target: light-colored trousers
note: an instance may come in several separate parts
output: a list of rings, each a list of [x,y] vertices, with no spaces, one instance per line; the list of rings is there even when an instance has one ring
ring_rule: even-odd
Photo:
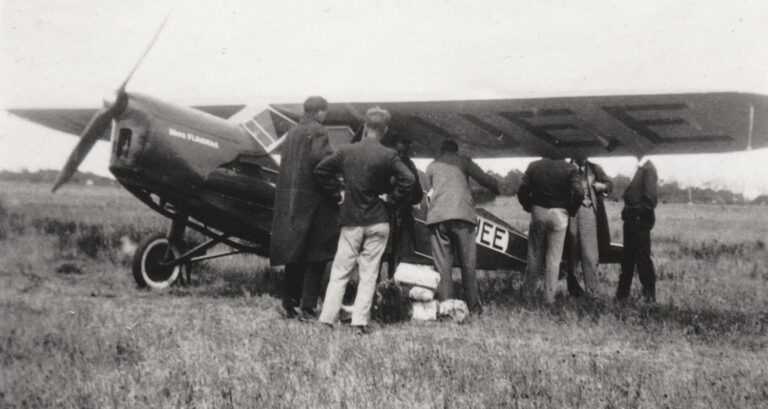
[[[580,259],[581,263],[585,290],[588,295],[593,296],[597,296],[597,280],[596,275],[599,262],[599,257],[597,231],[596,217],[594,208],[590,207],[581,206],[576,215],[570,219],[569,232],[573,240],[571,253],[575,260],[571,261],[574,266],[576,260]]]
[[[559,270],[563,252],[563,248],[569,216],[566,210],[562,208],[546,208],[533,205],[531,213],[531,221],[529,229],[527,264],[524,286],[525,296],[532,297],[536,290],[537,279],[543,274],[544,278],[544,302],[553,304]]]
[[[362,326],[368,324],[379,271],[379,264],[387,244],[390,228],[388,223],[379,223],[366,226],[346,226],[342,227],[335,257],[333,262],[329,281],[319,320],[324,323],[333,324],[337,321],[347,283],[357,266],[360,278],[352,313],[352,326]]]

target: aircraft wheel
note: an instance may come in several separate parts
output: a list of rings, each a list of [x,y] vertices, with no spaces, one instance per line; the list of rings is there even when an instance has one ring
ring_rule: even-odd
[[[164,233],[157,233],[145,239],[139,246],[134,254],[132,262],[132,269],[134,280],[140,288],[163,289],[168,287],[176,281],[180,274],[183,267],[179,265],[171,267],[161,265],[162,262],[178,257],[181,253],[179,247],[170,243]],[[170,255],[167,253],[170,248]]]

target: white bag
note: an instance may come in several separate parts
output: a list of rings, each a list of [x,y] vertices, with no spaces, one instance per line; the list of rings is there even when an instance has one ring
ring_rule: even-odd
[[[418,265],[406,263],[400,263],[398,266],[394,276],[395,281],[402,284],[424,287],[433,291],[437,289],[440,281],[440,275],[430,266]]]
[[[339,315],[338,317],[339,321],[343,322],[347,322],[351,321],[352,317],[353,306],[351,305],[342,305],[339,311]]]
[[[433,301],[425,302],[414,301],[412,304],[412,319],[422,321],[432,321],[437,319],[438,305],[438,301],[434,300]]]
[[[446,317],[450,318],[454,322],[460,323],[465,321],[469,315],[468,307],[465,302],[461,300],[452,299],[440,302],[439,307],[439,315],[442,317]]]
[[[409,293],[409,297],[411,300],[425,302],[430,301],[434,299],[434,291],[423,287],[415,286],[410,289]]]

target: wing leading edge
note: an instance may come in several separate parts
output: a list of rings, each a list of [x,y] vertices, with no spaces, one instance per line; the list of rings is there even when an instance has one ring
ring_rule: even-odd
[[[14,115],[36,123],[59,131],[76,135],[80,135],[83,130],[98,109],[11,109],[7,111]],[[193,106],[193,108],[221,118],[227,119],[235,113],[242,109],[245,105],[208,105],[204,106]],[[108,133],[100,138],[108,141]]]
[[[331,104],[327,121],[332,125],[346,125],[356,130],[361,126],[361,113],[371,106],[379,106],[390,111],[393,116],[390,128],[397,134],[406,136],[413,141],[414,153],[416,157],[433,157],[443,139],[455,139],[466,154],[479,158],[538,156],[554,151],[564,156],[584,155],[589,157],[610,156],[731,152],[768,147],[768,96],[743,93],[694,93],[680,94],[571,97],[551,98],[455,101],[356,103]],[[301,104],[279,104],[272,107],[295,120],[301,113]]]

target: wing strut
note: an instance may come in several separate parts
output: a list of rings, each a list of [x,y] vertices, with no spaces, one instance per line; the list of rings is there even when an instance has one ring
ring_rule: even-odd
[[[750,105],[749,118],[749,127],[748,131],[747,150],[752,150],[752,140],[754,129],[754,105],[752,104]]]

